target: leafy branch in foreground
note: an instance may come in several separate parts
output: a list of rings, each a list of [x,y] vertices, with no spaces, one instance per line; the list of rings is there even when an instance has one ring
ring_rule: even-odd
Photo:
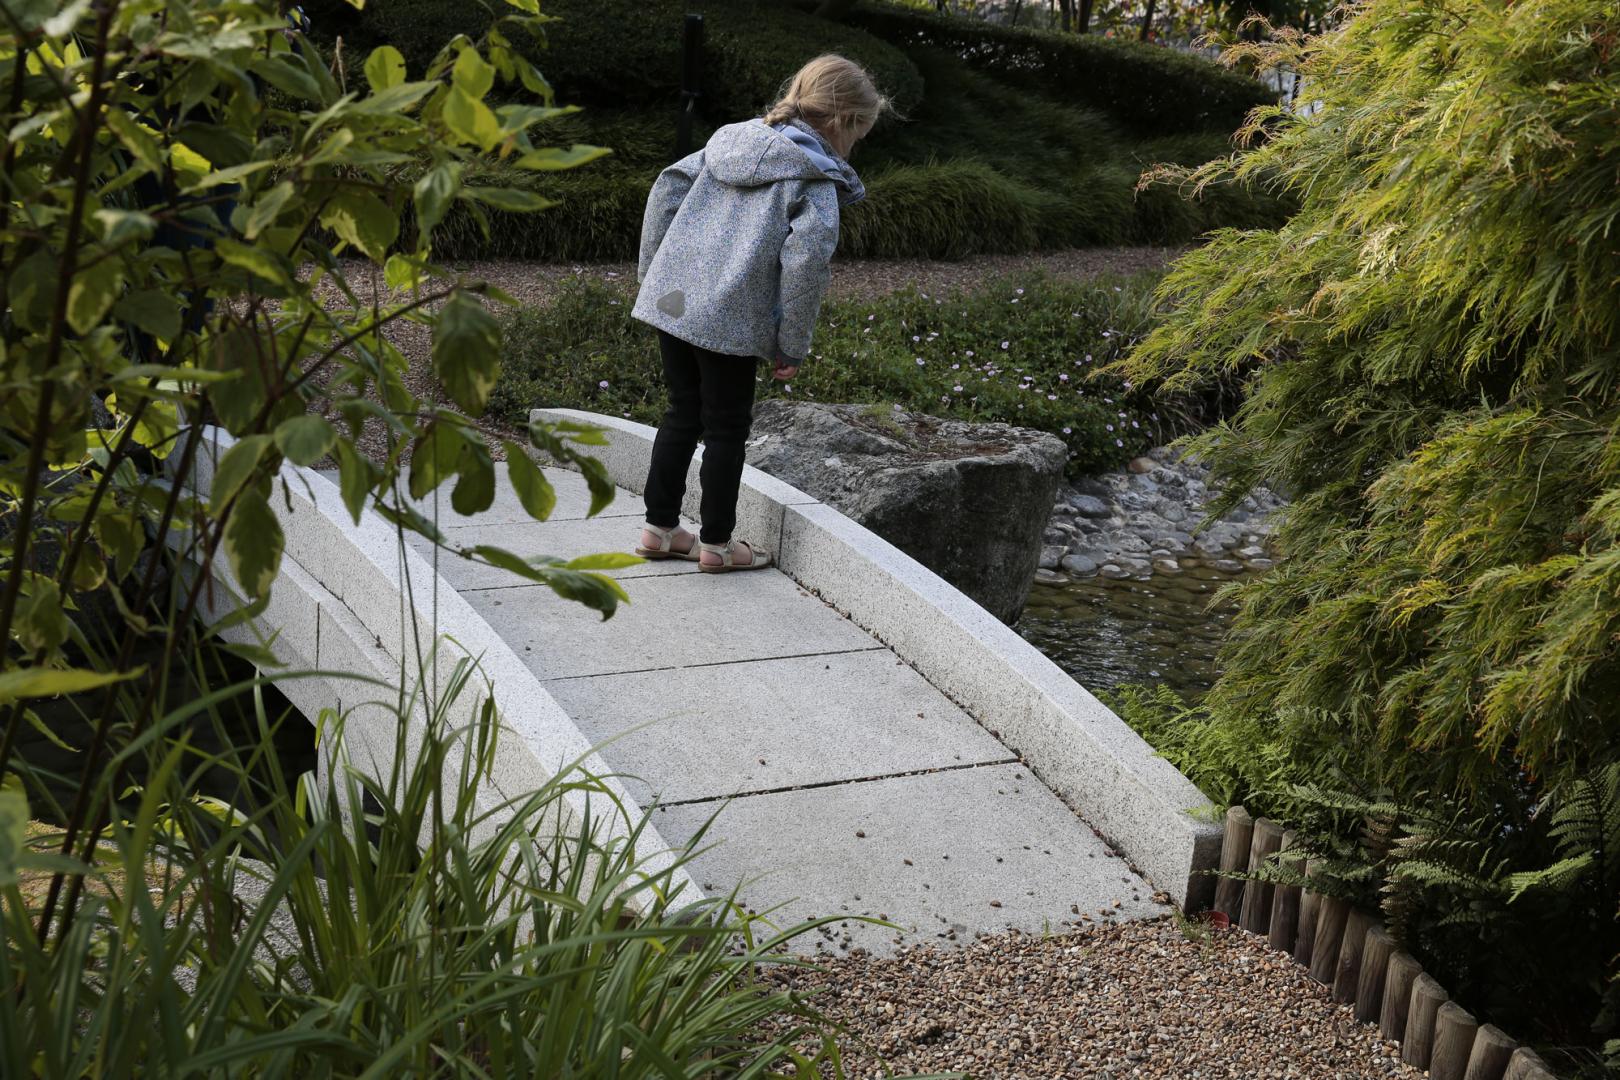
[[[0,777],[10,769],[24,728],[52,734],[35,706],[63,693],[79,693],[91,725],[58,853],[87,864],[125,786],[126,751],[181,693],[172,674],[199,634],[199,603],[222,564],[253,602],[268,598],[285,545],[272,500],[282,464],[337,460],[345,505],[357,517],[370,505],[405,530],[441,535],[409,502],[454,479],[454,508],[468,514],[491,505],[496,463],[471,418],[481,414],[499,366],[500,326],[488,305],[505,299],[432,263],[432,232],[452,205],[538,211],[545,204],[524,192],[463,183],[468,167],[492,159],[524,171],[573,168],[603,151],[537,143],[535,132],[567,112],[506,35],[543,33],[534,3],[518,3],[477,42],[458,36],[413,80],[395,50],[380,48],[364,62],[364,84],[351,85],[294,32],[271,0],[172,3],[105,1],[70,5],[0,2],[0,109],[9,135],[0,159],[0,288],[8,305],[0,327],[0,506],[9,526],[0,549],[0,639],[6,643],[0,713]],[[609,615],[625,597],[618,584],[589,566],[539,564],[527,574]],[[404,359],[382,330],[407,319],[432,333],[436,392],[424,397],[406,387]],[[37,918],[40,938],[71,934],[84,879],[59,864]],[[612,489],[584,455],[590,431],[536,428],[554,459],[583,466],[599,506]],[[236,437],[205,494],[178,483],[211,446],[211,424]],[[509,469],[521,473],[525,506],[540,517],[550,511],[549,485],[519,447],[508,446]],[[526,87],[533,103],[485,104],[497,79]],[[375,462],[359,452],[359,435],[371,424],[386,448]],[[404,216],[414,218],[414,247],[399,246]],[[476,556],[499,565],[511,559],[493,548]],[[365,302],[347,275],[370,279]],[[384,284],[404,295],[383,303]]]
[[[1320,780],[1326,765],[1340,773],[1329,786],[1418,811],[1418,819],[1485,841],[1481,849],[1445,848],[1448,871],[1412,897],[1415,925],[1451,927],[1425,957],[1453,988],[1513,1029],[1537,1022],[1553,1041],[1590,1043],[1599,995],[1566,979],[1616,939],[1616,905],[1568,909],[1582,933],[1558,934],[1537,957],[1457,934],[1480,881],[1495,880],[1499,864],[1526,872],[1565,857],[1538,818],[1620,754],[1620,310],[1612,300],[1620,262],[1612,231],[1620,219],[1620,83],[1613,6],[1589,0],[1512,4],[1369,0],[1333,32],[1247,46],[1247,57],[1296,67],[1307,89],[1298,107],[1263,107],[1251,113],[1245,150],[1195,170],[1160,170],[1192,187],[1270,177],[1299,201],[1299,212],[1278,230],[1223,231],[1176,263],[1160,288],[1169,313],[1117,369],[1132,379],[1191,390],[1221,377],[1242,377],[1247,393],[1240,411],[1193,443],[1237,499],[1257,483],[1292,494],[1277,540],[1285,558],[1276,571],[1234,593],[1240,604],[1220,679],[1200,708],[1207,729],[1249,738],[1275,779]],[[1288,807],[1287,784],[1251,785],[1252,770],[1232,795]],[[1528,895],[1506,912],[1535,941],[1538,903]],[[1618,974],[1614,947],[1596,961]]]

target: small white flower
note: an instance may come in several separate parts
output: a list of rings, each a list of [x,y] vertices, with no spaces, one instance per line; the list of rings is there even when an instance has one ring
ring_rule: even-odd
[[[925,366],[926,362],[923,358],[919,357],[915,357],[915,362],[917,366]]]
[[[960,370],[960,363],[956,363],[951,365],[951,370]]]
[[[1112,432],[1115,430],[1113,424],[1110,423],[1105,425],[1106,431]]]
[[[1059,380],[1063,382],[1069,381],[1069,376],[1066,372],[1059,375]]]
[[[963,392],[963,386],[959,384],[953,385],[953,391],[957,393]]]
[[[1139,429],[1140,427],[1139,422],[1133,419],[1131,422],[1132,429]]]
[[[1047,397],[1048,400],[1053,401],[1057,400],[1057,394],[1048,394]]]
[[[1016,294],[1020,296],[1024,295],[1025,291],[1023,288],[1016,288]]]
[[[969,358],[973,357],[976,354],[971,350],[966,350],[964,355]]]
[[[875,320],[875,314],[869,314],[867,318],[869,322]]]
[[[1085,354],[1084,358],[1084,362],[1088,363],[1092,362],[1092,354]]]
[[[1061,429],[1064,435],[1068,435],[1072,434],[1072,429],[1066,426]]]
[[[601,380],[598,385],[600,389],[605,389],[609,388],[609,384],[608,380]]]
[[[1019,303],[1021,299],[1014,297],[1009,303],[1015,304]]]
[[[1005,340],[1001,344],[1001,348],[1006,351],[1009,348],[1010,342]]]
[[[911,339],[914,342],[918,342],[922,339],[917,335],[913,335]]]
[[[1115,442],[1117,447],[1123,447],[1123,443],[1121,439],[1116,439]]]

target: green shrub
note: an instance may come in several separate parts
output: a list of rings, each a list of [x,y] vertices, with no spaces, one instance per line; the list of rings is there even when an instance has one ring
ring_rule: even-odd
[[[1237,129],[1250,109],[1275,101],[1275,94],[1257,81],[1223,69],[1210,62],[1166,48],[1093,36],[1009,27],[872,1],[852,11],[849,21],[904,49],[926,46],[942,49],[1020,89],[1096,109],[1143,134],[1214,130],[1225,133]]]
[[[1620,215],[1620,68],[1613,63],[1612,7],[1592,0],[1552,0],[1527,7],[1470,0],[1441,9],[1418,0],[1371,0],[1341,29],[1311,40],[1296,59],[1321,105],[1310,117],[1273,109],[1257,147],[1193,173],[1192,182],[1274,175],[1299,199],[1298,215],[1277,230],[1224,231],[1179,262],[1162,286],[1172,311],[1119,371],[1181,387],[1241,374],[1249,392],[1239,412],[1196,444],[1237,497],[1259,482],[1295,495],[1277,538],[1286,559],[1279,571],[1244,589],[1222,676],[1204,702],[1213,728],[1258,736],[1255,752],[1314,777],[1324,745],[1346,746],[1336,790],[1380,803],[1392,845],[1452,833],[1454,859],[1429,858],[1422,888],[1408,888],[1375,844],[1360,870],[1455,992],[1495,1007],[1510,998],[1512,1024],[1535,1022],[1553,1039],[1591,1041],[1605,973],[1620,974],[1620,913],[1600,857],[1569,869],[1565,912],[1579,933],[1543,936],[1540,903],[1505,905],[1501,879],[1571,859],[1545,828],[1554,808],[1620,759],[1620,310],[1612,301],[1620,260],[1611,232]],[[1278,799],[1239,770],[1238,798]],[[1506,940],[1545,945],[1533,965]],[[1343,842],[1356,841],[1362,822],[1349,812]],[[1607,1011],[1600,1025],[1613,1033],[1620,1013]]]
[[[811,360],[791,384],[774,383],[762,369],[759,394],[793,399],[861,403],[979,421],[1001,421],[1045,430],[1063,438],[1071,450],[1070,468],[1078,474],[1106,469],[1146,449],[1163,431],[1154,400],[1114,379],[1089,377],[1092,370],[1120,354],[1152,324],[1151,277],[1075,283],[1024,275],[945,297],[907,291],[876,299],[829,301],[818,325]],[[629,317],[630,295],[618,288],[578,280],[567,283],[554,304],[517,313],[508,323],[501,377],[492,395],[492,410],[512,423],[526,420],[529,409],[544,405],[589,409],[657,425],[665,404],[654,333]]]
[[[757,116],[775,98],[783,81],[814,55],[835,50],[863,64],[902,110],[911,109],[923,96],[922,78],[901,51],[856,27],[817,18],[772,0],[546,0],[542,11],[558,21],[547,23],[543,50],[537,42],[524,49],[557,90],[570,101],[607,105],[676,103],[681,79],[683,16],[690,11],[705,15],[705,55],[702,112],[716,125]],[[363,51],[386,42],[400,49],[413,72],[424,69],[447,40],[457,32],[478,36],[493,22],[492,13],[480,4],[435,0],[386,0],[356,12],[343,0],[319,0],[311,9],[317,33],[327,40],[340,36]]]

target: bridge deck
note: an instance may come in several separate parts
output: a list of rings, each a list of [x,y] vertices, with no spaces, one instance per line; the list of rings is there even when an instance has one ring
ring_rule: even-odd
[[[1149,886],[988,732],[873,637],[779,571],[703,575],[688,561],[650,563],[617,572],[633,602],[609,620],[510,575],[439,554],[438,571],[519,655],[646,806],[658,800],[655,824],[669,843],[684,844],[719,812],[691,874],[709,892],[724,892],[743,880],[743,899],[757,911],[780,906],[779,921],[844,912],[888,917],[904,933],[854,922],[831,928],[813,947],[889,949],[896,940],[969,939],[974,933],[1015,927],[1037,932],[1081,919],[1140,917],[1160,912]],[[633,545],[641,520],[640,497],[623,490],[602,515],[588,520],[585,482],[570,471],[547,469],[559,499],[550,521],[532,522],[504,482],[491,509],[473,518],[456,517],[445,499],[437,511],[442,529],[458,547],[491,542],[523,555],[572,556]]]

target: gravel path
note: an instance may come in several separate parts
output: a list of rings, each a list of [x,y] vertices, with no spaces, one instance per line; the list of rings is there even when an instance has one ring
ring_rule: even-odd
[[[983,256],[957,262],[918,260],[834,260],[830,296],[837,298],[880,295],[914,284],[923,291],[969,288],[993,277],[1032,269],[1059,278],[1085,278],[1104,273],[1131,274],[1151,269],[1161,269],[1187,248],[1120,247],[1077,249],[1019,255]],[[566,279],[584,277],[621,285],[628,292],[635,288],[633,263],[554,264],[507,260],[450,263],[448,267],[470,279],[486,281],[526,305],[543,306],[554,296],[557,286]],[[383,333],[404,354],[410,365],[403,381],[415,395],[438,401],[430,366],[431,329],[420,324],[399,319]],[[404,294],[392,294],[383,286],[381,269],[355,259],[343,262],[348,283],[362,303],[370,304],[375,289],[383,289],[384,299],[399,301]],[[379,461],[388,454],[380,422],[368,421],[359,442],[362,452]],[[479,425],[495,439],[523,437],[518,431],[488,419]],[[325,284],[317,289],[316,298],[333,305],[344,301],[339,290]],[[503,456],[497,442],[492,448],[496,458]]]
[[[1398,1047],[1382,1040],[1375,1025],[1360,1024],[1299,966],[1257,937],[1237,931],[1182,930],[1169,919],[1118,925],[1041,939],[1018,935],[987,936],[962,949],[915,948],[883,959],[854,954],[813,969],[784,968],[772,973],[772,982],[814,994],[814,1004],[847,1030],[839,1041],[847,1073],[852,1079],[954,1070],[985,1080],[1172,1078],[1179,1080],[1286,1078],[1418,1080],[1426,1074],[1400,1064]]]
[[[1003,274],[1031,270],[1040,271],[1059,278],[1087,278],[1103,273],[1132,274],[1151,269],[1161,269],[1187,249],[1183,247],[1101,247],[1015,255],[982,256],[955,262],[920,260],[833,260],[830,295],[835,298],[880,295],[915,284],[924,291],[964,288]],[[623,283],[627,289],[633,288],[635,265],[628,263],[553,264],[503,260],[451,264],[465,275],[490,281],[526,304],[544,304],[560,279],[580,276]]]

